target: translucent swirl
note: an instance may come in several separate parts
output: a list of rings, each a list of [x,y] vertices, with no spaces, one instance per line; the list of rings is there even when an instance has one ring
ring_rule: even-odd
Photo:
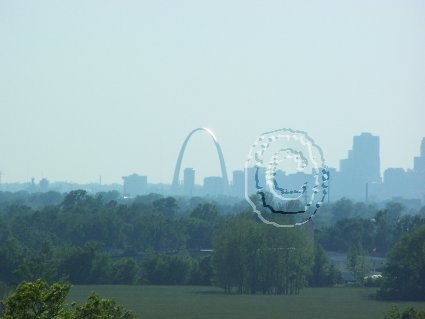
[[[325,163],[322,150],[305,132],[288,129],[281,129],[261,134],[251,147],[245,165],[245,195],[246,199],[262,222],[278,227],[291,227],[303,225],[312,219],[324,201],[328,193],[329,171]]]

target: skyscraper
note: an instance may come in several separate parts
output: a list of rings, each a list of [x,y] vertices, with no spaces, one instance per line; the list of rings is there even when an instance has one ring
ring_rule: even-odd
[[[239,197],[243,197],[244,196],[245,184],[245,176],[244,171],[240,170],[235,170],[234,172],[233,170],[232,189],[232,194],[235,196]]]
[[[374,136],[369,133],[363,133],[359,136],[354,136],[353,141],[353,159],[356,167],[358,171],[363,179],[369,182],[381,182],[380,161],[380,143],[379,136]]]
[[[367,184],[372,183],[381,183],[380,162],[380,153],[379,136],[375,136],[370,133],[361,133],[361,136],[353,136],[353,147],[348,153],[348,158],[340,161],[340,170],[345,184],[340,186],[344,188],[344,193],[351,194],[357,199],[363,199],[367,188]]]
[[[183,186],[185,195],[192,196],[195,184],[195,170],[192,168],[186,168],[184,171],[184,177]]]

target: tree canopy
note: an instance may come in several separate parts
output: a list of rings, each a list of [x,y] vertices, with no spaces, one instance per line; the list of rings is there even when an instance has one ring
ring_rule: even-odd
[[[425,225],[423,225],[415,231],[404,235],[400,242],[397,243],[389,253],[387,263],[383,274],[384,281],[379,293],[383,298],[390,299],[421,300],[425,300]]]
[[[0,302],[0,319],[81,319],[85,318],[98,319],[135,319],[136,317],[122,306],[117,305],[115,301],[101,298],[95,294],[89,296],[86,303],[79,305],[75,303],[70,304],[66,304],[66,298],[70,289],[70,285],[57,283],[50,285],[39,278],[36,282],[22,282],[11,295],[4,300]]]

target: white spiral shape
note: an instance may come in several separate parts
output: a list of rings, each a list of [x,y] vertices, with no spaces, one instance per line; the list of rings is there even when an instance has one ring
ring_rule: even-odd
[[[261,134],[254,143],[250,149],[248,157],[245,163],[245,197],[261,221],[276,227],[291,227],[303,225],[312,219],[322,204],[328,192],[329,172],[326,165],[321,148],[304,132],[285,128]],[[279,169],[288,174],[297,174],[287,176],[284,189],[275,178]],[[300,177],[305,177],[305,181],[297,185],[290,182],[291,176]],[[293,206],[299,206],[295,209],[280,209],[282,205],[290,206],[292,200]],[[291,223],[280,216],[290,215],[292,219]],[[249,187],[255,184],[255,188]]]

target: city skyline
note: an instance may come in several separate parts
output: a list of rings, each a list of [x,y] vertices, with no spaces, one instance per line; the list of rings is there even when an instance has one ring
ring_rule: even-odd
[[[165,196],[226,196],[230,198],[242,198],[249,194],[260,194],[257,184],[266,186],[266,192],[284,192],[284,194],[296,194],[305,193],[302,200],[306,201],[311,197],[307,194],[315,183],[315,170],[294,168],[289,165],[291,160],[281,167],[280,163],[276,168],[272,189],[266,182],[266,167],[255,168],[247,167],[231,171],[229,176],[226,172],[226,165],[220,146],[213,131],[207,128],[196,128],[191,131],[182,144],[176,163],[172,181],[168,183],[152,183],[147,175],[142,175],[135,173],[122,177],[123,183],[103,184],[100,177],[98,183],[81,184],[56,181],[52,183],[46,178],[37,181],[33,177],[30,183],[22,183],[0,184],[0,191],[18,191],[22,190],[34,193],[53,191],[62,193],[77,189],[83,189],[91,193],[118,191],[126,198],[155,193]],[[381,175],[380,168],[380,138],[364,131],[360,135],[353,136],[352,148],[348,150],[346,158],[340,159],[339,169],[330,167],[327,170],[331,177],[329,186],[323,196],[327,196],[327,201],[347,198],[358,201],[382,203],[389,200],[401,202],[410,207],[417,207],[425,201],[425,136],[421,141],[419,154],[413,158],[415,167],[411,170],[396,167],[386,169]],[[221,176],[204,176],[201,184],[195,182],[196,170],[190,167],[182,167],[182,161],[188,143],[195,132],[203,132],[212,139],[216,149],[221,168]],[[184,178],[178,177],[181,170]]]
[[[296,197],[308,207],[309,200],[313,200],[312,191],[317,185],[317,172],[307,161],[303,162],[305,166],[292,167],[291,160],[285,163],[285,159],[293,159],[294,149],[288,148],[283,149],[286,153],[278,161],[275,151],[281,152],[278,147],[293,147],[301,153],[296,153],[305,158],[301,150],[303,143],[299,144],[299,136],[292,138],[293,144],[282,138],[287,130],[275,131],[266,133],[265,142],[252,145],[257,147],[250,166],[245,165],[244,170],[233,170],[230,184],[226,171],[226,167],[220,146],[213,132],[207,128],[198,128],[191,131],[183,143],[178,156],[172,184],[166,187],[154,188],[152,184],[148,184],[147,177],[135,174],[124,177],[123,195],[133,197],[157,191],[163,195],[194,196],[216,196],[245,197],[258,194],[264,202],[264,192],[277,193]],[[325,175],[318,179],[328,181],[324,189],[322,198],[318,204],[325,199],[330,202],[330,193],[333,200],[348,198],[356,201],[373,202],[384,202],[390,200],[401,202],[410,207],[417,207],[425,201],[425,136],[421,141],[419,155],[414,157],[414,170],[405,170],[401,168],[387,168],[382,175],[380,169],[380,137],[367,132],[363,132],[359,135],[353,136],[352,148],[347,152],[347,157],[340,160],[340,167],[321,170]],[[183,170],[183,180],[179,179],[179,171],[181,167],[181,162],[188,142],[194,133],[199,131],[204,132],[212,138],[217,150],[218,159],[222,167],[222,176],[205,176],[202,185],[195,184],[196,170],[188,167]],[[269,166],[268,161],[274,158],[276,170],[271,184],[266,182]],[[305,132],[297,132],[290,130],[289,136],[300,134],[304,136]],[[320,146],[313,144],[316,149],[321,154]],[[271,144],[276,143],[272,151]],[[251,205],[255,206],[254,202],[249,201]],[[281,140],[275,138],[279,134]],[[258,163],[262,163],[260,167],[256,167]],[[310,153],[310,159],[315,157]],[[331,178],[329,183],[329,173]]]
[[[207,3],[191,0],[181,2],[149,1],[107,2],[99,0],[70,2],[49,0],[38,2],[16,1],[0,1],[0,168],[3,182],[28,181],[33,177],[86,183],[98,181],[100,174],[104,183],[121,182],[121,177],[136,172],[149,176],[150,181],[169,183],[180,145],[190,130],[196,127],[210,127],[217,133],[229,172],[242,166],[253,140],[261,133],[285,127],[306,131],[322,147],[329,166],[336,167],[351,146],[351,137],[367,131],[381,138],[381,171],[391,167],[413,168],[412,157],[418,156],[418,146],[425,133],[425,90],[425,40],[424,2],[419,0],[395,1],[349,1],[327,0],[317,3],[298,1],[216,1]],[[219,163],[204,160],[217,156],[207,136],[198,135],[191,139],[182,167],[196,167],[198,177],[219,175]]]
[[[176,181],[179,187],[184,186],[184,170],[192,170],[193,185],[203,185],[204,178],[213,177],[218,177],[222,178],[223,172],[228,183],[233,182],[232,176],[234,172],[243,171],[245,162],[241,163],[240,167],[226,170],[226,159],[221,152],[221,148],[215,132],[209,128],[195,128],[189,132],[182,144],[178,155],[174,164],[174,169],[168,180],[159,182],[146,180],[145,183],[169,185],[176,188]],[[415,169],[415,166],[420,167],[425,167],[425,137],[422,138],[418,146],[418,152],[411,157],[412,164],[412,168],[396,167],[392,167],[382,168],[380,152],[380,137],[374,135],[369,132],[361,132],[360,135],[353,135],[351,148],[346,150],[347,155],[345,157],[338,159],[338,163],[337,167],[327,166],[332,170],[339,172],[354,170],[354,175],[358,169],[364,166],[364,162],[352,158],[353,151],[358,154],[364,153],[366,160],[372,159],[375,163],[365,171],[367,175],[375,177],[369,177],[371,182],[382,182],[385,171],[396,169],[401,169],[407,172]],[[215,175],[198,176],[196,167],[184,165],[182,165],[186,148],[189,141],[196,131],[204,131],[209,139],[213,138],[213,141],[207,141],[214,150],[214,156],[211,162],[216,162],[224,166],[224,170]],[[33,183],[37,180],[42,181],[47,179],[50,182],[62,182],[76,184],[102,184],[102,175],[97,176],[97,179],[87,183],[80,183],[75,180],[55,180],[49,179],[49,176],[42,176],[38,179],[33,176],[28,181],[4,181],[4,174],[0,169],[0,183],[6,184],[9,183]],[[121,176],[119,182],[103,183],[106,185],[121,184],[123,179],[136,175],[146,177],[150,176],[142,170],[134,170],[125,177],[125,174]],[[375,149],[372,154],[368,154],[371,148],[359,146],[361,137],[375,140],[371,149]],[[347,164],[351,160],[353,164]],[[199,179],[197,183],[195,176]],[[376,173],[379,172],[379,177]]]

